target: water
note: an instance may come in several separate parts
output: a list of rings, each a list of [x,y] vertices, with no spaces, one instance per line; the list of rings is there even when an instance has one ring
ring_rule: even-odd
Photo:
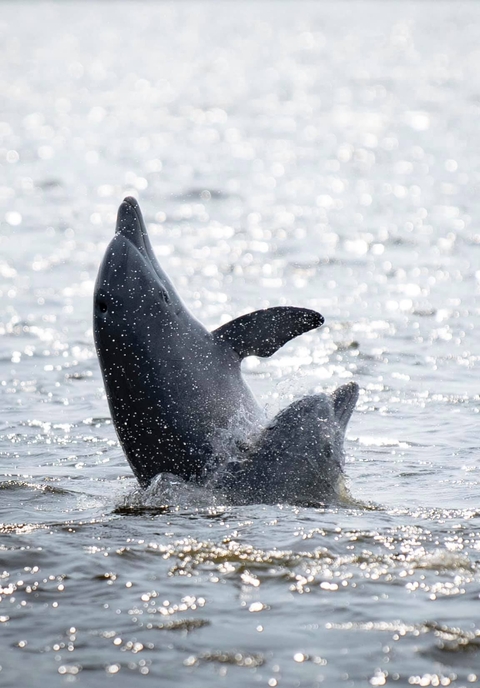
[[[0,223],[0,522],[0,685],[169,686],[466,686],[480,683],[480,572],[478,327],[480,267],[479,4],[471,2],[270,2],[3,3],[0,19]],[[138,492],[111,425],[92,339],[91,300],[96,270],[113,231],[117,204],[127,193],[139,197],[158,256],[192,310],[211,328],[246,311],[281,303],[316,308],[327,318],[323,328],[291,342],[270,360],[247,360],[246,379],[271,415],[304,393],[327,391],[353,378],[363,390],[347,434],[350,504],[324,509],[252,506],[226,507],[198,488],[162,483],[145,495]]]

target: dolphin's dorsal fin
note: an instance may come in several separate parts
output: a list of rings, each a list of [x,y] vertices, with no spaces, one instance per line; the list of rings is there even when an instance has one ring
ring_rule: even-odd
[[[319,327],[323,324],[324,318],[314,310],[292,307],[273,307],[256,311],[239,317],[225,324],[213,331],[213,335],[220,340],[228,342],[241,359],[252,354],[261,357],[270,356],[286,343],[295,337],[312,329]]]
[[[353,411],[359,396],[359,386],[354,382],[350,382],[344,385],[343,385],[333,392],[331,396],[334,404],[335,417],[341,428],[345,430]]]

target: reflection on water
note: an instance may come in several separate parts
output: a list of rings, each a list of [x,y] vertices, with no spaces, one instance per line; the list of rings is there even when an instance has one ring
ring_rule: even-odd
[[[373,685],[462,686],[480,684],[478,604],[479,588],[478,345],[480,267],[478,217],[478,30],[480,11],[476,3],[304,2],[274,1],[267,3],[3,3],[0,21],[0,161],[0,398],[0,630],[5,651],[0,658],[1,685],[102,685],[110,676],[116,685],[145,684],[263,686]],[[225,505],[207,491],[162,477],[145,493],[137,488],[112,428],[92,340],[91,299],[97,267],[113,232],[118,203],[128,193],[140,198],[156,254],[194,313],[211,328],[252,309],[287,304],[315,308],[326,316],[326,325],[293,341],[271,359],[248,359],[243,371],[270,416],[304,393],[330,391],[353,378],[363,390],[347,434],[347,484],[343,502],[324,509]]]

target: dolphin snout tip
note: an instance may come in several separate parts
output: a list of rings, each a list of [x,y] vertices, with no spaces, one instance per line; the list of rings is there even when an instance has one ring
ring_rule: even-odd
[[[138,202],[135,198],[128,196],[121,203],[118,210],[116,228],[116,235],[121,234],[133,240],[136,245],[138,242],[138,238],[137,234],[142,231],[142,218],[140,208]]]
[[[117,225],[119,221],[126,219],[124,218],[132,217],[132,210],[134,216],[139,210],[139,205],[136,199],[128,195],[122,202],[119,207],[118,210]]]
[[[127,204],[133,208],[135,209],[139,208],[137,199],[131,196],[128,196],[124,198],[123,203]]]

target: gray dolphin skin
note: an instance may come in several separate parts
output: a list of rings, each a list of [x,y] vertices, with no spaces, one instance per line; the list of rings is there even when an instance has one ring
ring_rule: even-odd
[[[215,467],[216,449],[219,433],[229,433],[240,417],[246,429],[259,426],[264,416],[241,373],[241,360],[248,355],[269,356],[292,338],[322,325],[324,318],[313,310],[290,307],[275,307],[244,315],[210,332],[188,311],[154,256],[139,206],[134,198],[126,198],[119,208],[115,235],[107,248],[96,282],[94,298],[94,338],[114,426],[125,454],[141,486],[146,487],[157,474],[167,472],[188,480],[205,481]]]
[[[331,395],[321,394],[311,395],[296,401],[278,414],[245,451],[241,460],[229,462],[221,471],[216,482],[233,503],[237,504],[258,503],[268,504],[287,503],[304,506],[318,506],[331,500],[339,491],[345,461],[344,446],[345,431],[359,395],[359,389],[357,383],[351,382],[340,387]]]

